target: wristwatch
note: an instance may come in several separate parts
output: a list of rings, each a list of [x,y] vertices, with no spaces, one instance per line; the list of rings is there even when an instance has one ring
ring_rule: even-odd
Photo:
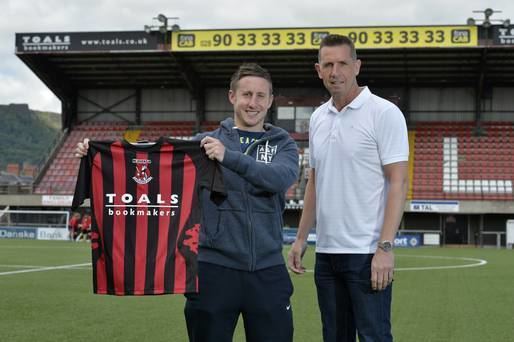
[[[378,248],[379,248],[385,252],[390,252],[393,248],[393,244],[391,241],[387,240],[383,240],[383,241],[378,242]]]

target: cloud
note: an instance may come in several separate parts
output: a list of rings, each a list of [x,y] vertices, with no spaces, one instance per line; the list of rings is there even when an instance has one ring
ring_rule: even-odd
[[[1,104],[20,103],[29,103],[29,107],[32,109],[56,112],[61,112],[61,104],[57,97],[34,75],[29,71],[27,72],[21,72],[11,75],[0,74],[0,98],[9,100],[0,102]]]

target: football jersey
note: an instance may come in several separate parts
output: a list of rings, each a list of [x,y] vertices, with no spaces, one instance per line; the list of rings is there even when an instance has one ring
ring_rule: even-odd
[[[133,145],[125,141],[89,141],[88,155],[82,158],[72,206],[76,209],[85,199],[90,198],[92,213],[91,239],[93,272],[93,292],[99,294],[130,295],[147,295],[197,292],[197,265],[198,241],[201,217],[199,198],[200,187],[207,187],[211,192],[211,196],[223,198],[224,188],[219,165],[206,156],[198,141],[188,141],[160,138],[156,143]]]

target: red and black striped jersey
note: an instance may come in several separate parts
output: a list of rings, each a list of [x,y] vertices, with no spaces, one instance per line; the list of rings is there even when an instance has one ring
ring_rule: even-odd
[[[146,295],[197,292],[197,266],[198,240],[201,217],[199,198],[200,187],[206,187],[214,194],[223,195],[224,189],[221,172],[217,163],[207,158],[198,141],[186,141],[160,138],[155,144],[133,145],[125,141],[90,142],[87,156],[82,158],[72,206],[74,208],[80,206],[86,198],[90,198],[92,213],[91,242],[92,252],[94,293],[120,295]]]

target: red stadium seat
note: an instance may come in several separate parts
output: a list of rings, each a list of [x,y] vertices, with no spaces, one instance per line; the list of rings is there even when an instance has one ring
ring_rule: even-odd
[[[478,182],[494,180],[513,182],[514,178],[514,145],[511,135],[514,131],[511,123],[498,122],[490,123],[484,123],[483,126],[488,135],[479,137],[473,135],[474,122],[426,122],[424,123],[416,123],[416,133],[414,155],[412,199],[421,199],[506,200],[512,200],[513,194],[506,191],[513,186],[493,187]],[[466,185],[469,180],[470,185],[455,187],[449,186],[452,179],[456,181],[464,180]],[[457,138],[454,145],[447,140],[443,145],[443,140],[450,137]],[[444,153],[451,158],[451,153],[455,153],[456,159],[443,159]],[[453,146],[458,146],[456,151]],[[453,174],[452,170],[458,171]]]

